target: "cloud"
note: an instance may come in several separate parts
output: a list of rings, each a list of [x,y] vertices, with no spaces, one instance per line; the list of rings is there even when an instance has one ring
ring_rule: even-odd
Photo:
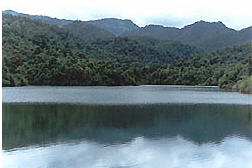
[[[162,168],[168,166],[171,168],[200,168],[204,167],[219,168],[251,168],[252,164],[252,142],[246,139],[235,137],[224,138],[220,144],[210,143],[199,145],[179,137],[155,140],[139,137],[128,143],[122,144],[111,145],[97,144],[93,142],[87,142],[59,144],[54,146],[41,147],[35,148],[26,148],[8,152],[3,152],[2,156],[3,162],[3,167],[10,167],[14,168],[23,167],[38,167],[43,168],[47,167],[64,168],[70,167],[74,168],[85,167],[93,168],[102,167],[134,167],[157,168]]]
[[[213,0],[209,1],[195,0],[178,0],[174,1],[162,0],[149,1],[141,0],[129,0],[125,1],[111,0],[73,0],[69,1],[49,0],[38,1],[30,0],[2,0],[2,9],[12,9],[22,13],[49,15],[47,16],[70,19],[79,19],[83,20],[98,19],[108,17],[113,17],[125,19],[130,19],[140,26],[143,26],[150,23],[150,21],[156,24],[162,24],[166,26],[175,26],[180,27],[198,20],[215,21],[223,21],[227,26],[238,29],[251,26],[252,21],[251,8],[252,4],[251,0],[241,0],[237,1],[223,0]]]

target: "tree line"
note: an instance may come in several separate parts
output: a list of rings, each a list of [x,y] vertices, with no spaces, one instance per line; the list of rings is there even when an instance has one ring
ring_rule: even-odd
[[[250,63],[252,50],[250,43],[239,46],[235,46],[207,53],[196,47],[182,44],[178,42],[154,40],[150,38],[130,37],[119,37],[87,41],[65,29],[22,17],[3,14],[3,86],[44,85],[107,85],[111,86],[118,85],[166,84],[177,85],[218,85],[223,88],[231,88],[239,81],[249,76],[251,65]]]

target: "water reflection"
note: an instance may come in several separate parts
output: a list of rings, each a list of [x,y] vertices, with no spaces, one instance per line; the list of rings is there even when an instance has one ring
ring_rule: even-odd
[[[197,144],[208,143],[217,143],[222,142],[224,138],[233,136],[240,137],[245,137],[248,141],[252,141],[252,106],[242,105],[208,105],[204,104],[198,105],[178,105],[174,104],[160,105],[102,106],[63,105],[65,104],[45,105],[19,105],[3,104],[3,150],[33,145],[41,146],[53,143],[59,143],[71,141],[79,142],[86,141],[107,145],[116,144],[123,144],[128,143],[138,137],[143,137],[148,139],[157,140],[171,138],[180,136]]]
[[[28,167],[37,168],[35,167],[44,168],[124,168],[162,168],[166,167],[173,168],[242,168],[252,168],[252,142],[243,138],[235,137],[224,138],[220,144],[209,143],[199,145],[179,137],[155,139],[156,140],[139,137],[125,144],[118,144],[105,146],[102,144],[86,141],[77,144],[75,143],[67,143],[41,148],[34,148],[17,150],[12,152],[7,152],[3,153],[3,168],[21,168]]]

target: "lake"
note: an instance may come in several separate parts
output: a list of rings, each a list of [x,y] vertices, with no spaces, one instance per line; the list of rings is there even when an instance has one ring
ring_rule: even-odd
[[[3,150],[2,155],[4,168],[10,167],[17,168],[29,167],[38,168],[86,168],[161,168],[165,167],[174,168],[182,167],[187,168],[239,168],[252,168],[252,95],[223,91],[215,87],[171,86],[142,86],[108,87],[68,87],[30,86],[28,87],[3,88],[3,110],[2,114],[3,124]]]

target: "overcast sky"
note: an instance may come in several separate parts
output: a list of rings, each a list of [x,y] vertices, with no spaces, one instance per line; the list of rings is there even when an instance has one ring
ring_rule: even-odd
[[[238,30],[251,26],[252,26],[252,4],[251,0],[171,0],[97,0],[67,0],[69,1],[59,0],[2,0],[0,2],[2,10],[10,9],[18,12],[30,14],[43,15],[54,17],[67,19],[89,20],[114,17],[114,18],[129,19],[141,27],[150,24],[158,24],[166,26],[182,27],[199,20],[212,21],[221,21],[228,27]]]

